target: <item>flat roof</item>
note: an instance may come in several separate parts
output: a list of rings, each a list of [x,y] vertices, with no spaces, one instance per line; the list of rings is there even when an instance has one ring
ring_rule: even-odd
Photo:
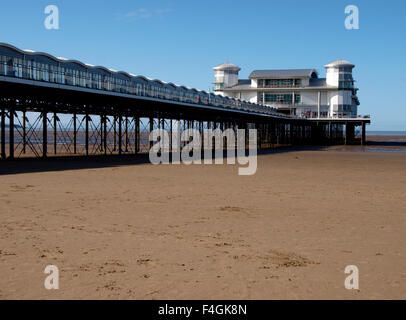
[[[250,79],[267,78],[285,78],[296,77],[300,78],[303,77],[307,77],[311,78],[314,72],[317,76],[317,71],[314,69],[283,69],[279,70],[253,70],[249,76]]]

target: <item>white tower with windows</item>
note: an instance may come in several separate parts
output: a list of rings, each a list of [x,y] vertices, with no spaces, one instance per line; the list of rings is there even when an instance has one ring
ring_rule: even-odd
[[[229,63],[225,63],[212,68],[215,72],[214,90],[219,92],[215,93],[223,94],[221,91],[226,88],[229,88],[234,86],[238,84],[238,73],[241,69],[237,66],[233,64]]]
[[[326,85],[338,88],[337,92],[331,92],[328,98],[329,108],[329,115],[332,117],[357,117],[357,109],[358,101],[356,94],[357,89],[354,86],[354,82],[352,74],[352,71],[355,66],[346,60],[337,60],[325,65],[326,71]]]
[[[353,81],[352,76],[352,70],[355,66],[349,62],[345,60],[337,60],[325,65],[326,71],[326,81],[327,85],[338,87],[340,87],[340,82],[343,81]]]

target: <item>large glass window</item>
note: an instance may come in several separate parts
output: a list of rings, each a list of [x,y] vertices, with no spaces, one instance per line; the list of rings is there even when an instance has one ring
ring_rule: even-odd
[[[301,86],[301,79],[259,79],[258,82],[258,87],[263,88],[270,88],[289,87],[297,87]]]
[[[295,103],[297,104],[301,103],[301,95],[299,94],[295,94]]]
[[[354,88],[354,81],[350,80],[346,80],[348,81],[339,81],[339,88],[344,89],[350,89]]]
[[[259,93],[258,97],[258,101],[262,103],[281,104],[293,104],[293,94],[281,94],[283,93],[277,94]],[[296,104],[301,102],[301,95],[299,94],[295,94],[294,103],[297,103]]]

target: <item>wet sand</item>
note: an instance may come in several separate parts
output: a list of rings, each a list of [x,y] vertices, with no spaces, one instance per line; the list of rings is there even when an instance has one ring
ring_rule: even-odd
[[[238,176],[236,165],[182,165],[154,166],[134,160],[118,161],[78,160],[66,170],[63,161],[2,163],[0,199],[0,299],[102,299],[338,299],[406,299],[405,209],[406,205],[406,153],[337,151],[328,149],[278,152],[259,156],[257,173],[253,176]],[[360,273],[360,290],[351,291],[344,289],[344,270],[347,265],[357,265]],[[51,264],[58,266],[60,273],[60,289],[49,291],[44,288],[45,266]]]

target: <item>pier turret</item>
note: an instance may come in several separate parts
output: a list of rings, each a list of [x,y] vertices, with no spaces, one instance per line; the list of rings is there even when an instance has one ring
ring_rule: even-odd
[[[357,106],[360,104],[357,96],[357,89],[354,85],[354,81],[352,71],[355,65],[345,60],[336,60],[324,66],[326,69],[326,84],[329,86],[336,87],[338,90],[329,94],[328,93],[329,116],[334,117],[357,117]]]
[[[353,84],[352,70],[355,66],[349,62],[345,60],[336,60],[324,66],[326,69],[326,81],[327,85],[334,86],[342,88],[350,88]]]
[[[238,73],[241,69],[236,65],[229,63],[224,63],[222,64],[217,66],[212,69],[216,72],[215,73],[214,90],[217,91],[221,91],[225,88],[229,88],[234,86],[238,84]]]

